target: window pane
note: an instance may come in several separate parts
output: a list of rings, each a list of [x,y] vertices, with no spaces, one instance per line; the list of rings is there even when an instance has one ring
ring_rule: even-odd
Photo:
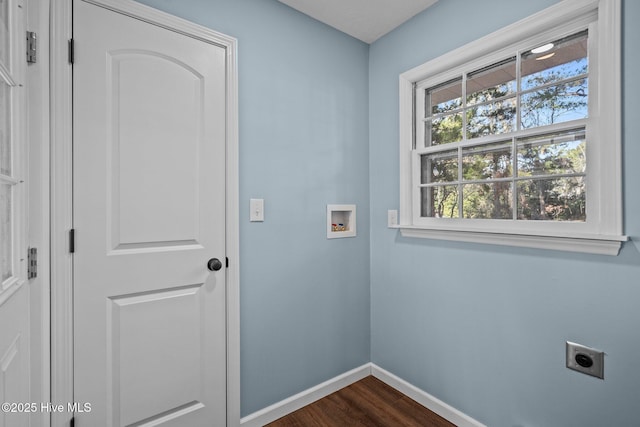
[[[432,113],[429,115],[433,115],[457,109],[462,107],[462,79],[456,79],[426,90],[426,97],[427,107],[426,111]]]
[[[518,169],[518,176],[528,176],[575,173],[586,173],[586,142],[584,128],[567,132],[542,135],[518,140],[518,151],[517,155]]]
[[[483,136],[500,134],[514,131],[516,118],[516,99],[515,97],[487,104],[475,106],[466,111],[468,120],[467,129],[467,138],[470,139]]]
[[[463,180],[478,180],[512,177],[512,150],[510,142],[502,142],[494,144],[485,145],[464,149],[462,158],[463,176]]]
[[[467,104],[470,105],[494,100],[514,93],[516,89],[516,59],[512,58],[507,60],[468,74],[467,77]]]
[[[463,218],[486,219],[513,219],[512,200],[512,182],[494,182],[483,184],[469,184],[463,185]]]
[[[531,51],[525,52],[522,56],[522,77],[521,90],[526,90],[578,76],[588,74],[587,41],[587,31],[547,44],[548,49],[539,53],[535,53]]]
[[[440,153],[421,156],[421,183],[424,184],[438,182],[453,182],[458,180],[458,159],[457,150]]]
[[[10,87],[3,82],[0,85],[0,174],[7,175],[11,175],[11,150],[10,127]]]
[[[441,186],[421,188],[421,197],[422,203],[421,216],[424,217],[449,218],[458,218],[458,186],[452,185],[448,185],[446,186]]]
[[[583,119],[588,116],[588,78],[583,78],[553,86],[549,86],[539,90],[523,95],[521,99],[522,125],[523,129],[565,122],[572,120]]]
[[[11,221],[12,203],[11,197],[12,187],[7,184],[0,184],[0,283],[12,276],[12,225]]]
[[[461,141],[462,139],[462,117],[461,113],[457,113],[450,115],[442,116],[432,119],[431,124],[431,145],[437,145]]]
[[[8,0],[0,0],[0,60],[6,68],[8,68],[9,48],[9,33],[8,29],[9,25],[9,17]]]
[[[584,177],[569,177],[565,178],[530,180],[518,181],[518,219],[525,220],[579,221],[586,221],[586,190]]]
[[[586,118],[588,114],[588,79],[586,75],[588,71],[588,36],[586,31],[549,43],[541,48],[539,52],[534,49],[522,54],[522,91],[537,89],[521,96],[521,122],[522,128],[530,128]]]

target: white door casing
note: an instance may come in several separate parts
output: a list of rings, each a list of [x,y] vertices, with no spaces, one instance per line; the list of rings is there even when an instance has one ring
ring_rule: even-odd
[[[74,192],[73,223],[77,233],[74,260],[74,402],[91,403],[91,413],[76,413],[78,425],[125,425],[161,422],[165,425],[235,425],[239,419],[237,309],[237,166],[235,94],[235,40],[138,5],[125,1],[92,2],[74,1],[74,35],[76,58],[74,69]],[[53,335],[69,339],[68,316],[55,309]],[[212,273],[205,268],[208,258],[217,257],[224,263],[225,255],[232,258],[231,266]],[[65,382],[65,364],[55,356],[65,351],[53,351],[53,377]],[[54,401],[64,400],[65,388],[53,381]],[[52,268],[64,269],[68,260],[54,255]],[[69,289],[53,296],[54,305]],[[61,173],[54,156],[53,174]],[[65,194],[65,188],[57,188],[58,197]]]

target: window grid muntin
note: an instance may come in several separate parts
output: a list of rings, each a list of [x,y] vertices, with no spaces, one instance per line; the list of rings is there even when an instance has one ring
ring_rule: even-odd
[[[414,83],[414,97],[418,89],[424,92],[424,114],[422,119],[424,132],[421,149],[417,147],[417,140],[414,140],[413,152],[420,156],[431,153],[436,153],[442,151],[458,150],[458,182],[440,182],[423,184],[420,180],[416,189],[420,194],[421,188],[430,187],[458,185],[458,218],[463,218],[463,184],[473,183],[475,181],[464,181],[462,160],[463,156],[463,148],[470,146],[481,146],[490,144],[492,139],[503,139],[507,135],[511,140],[511,152],[513,177],[509,178],[478,180],[483,183],[512,181],[512,220],[517,220],[518,204],[517,182],[522,180],[563,178],[577,176],[586,178],[586,173],[564,174],[556,174],[531,177],[518,177],[518,139],[522,138],[522,134],[541,134],[550,133],[552,128],[557,128],[563,130],[574,130],[580,127],[586,133],[586,125],[587,119],[579,119],[524,129],[522,127],[522,96],[548,87],[557,86],[586,78],[588,87],[590,83],[589,77],[590,72],[551,82],[522,91],[522,58],[525,53],[530,52],[530,48],[526,50],[516,49],[516,56],[493,62],[489,65],[482,67],[470,72],[466,72],[461,68],[457,73],[459,77],[455,76],[439,84],[431,85],[425,85],[425,81]],[[516,106],[515,123],[515,130],[504,134],[496,134],[486,135],[474,138],[467,138],[467,131],[468,121],[466,112],[469,108],[467,101],[467,76],[476,73],[508,63],[514,59],[516,63],[516,94],[507,94],[502,97],[474,104],[472,107],[496,103],[509,98],[515,97]],[[433,90],[462,78],[461,99],[463,107],[441,113],[433,114],[430,99],[430,95]],[[462,118],[462,131],[461,139],[456,142],[432,144],[432,126],[434,118],[450,116],[461,112]],[[573,30],[566,38],[577,38],[588,34],[588,30],[584,28],[577,32]],[[589,48],[586,57],[589,65]],[[587,117],[589,109],[590,102],[587,102]],[[423,216],[421,211],[420,218],[429,218]],[[475,143],[468,143],[475,140],[480,140]],[[471,65],[478,62],[471,60]],[[418,193],[419,200],[423,197]]]
[[[455,147],[450,147],[446,144],[435,146],[439,149],[426,152],[415,153],[418,157],[435,155],[456,150],[458,159],[457,170],[458,179],[454,181],[445,181],[422,183],[422,177],[417,186],[422,204],[422,188],[457,187],[457,203],[458,219],[464,219],[464,208],[463,204],[464,196],[463,185],[474,184],[487,184],[503,182],[510,182],[512,190],[512,221],[524,221],[518,218],[519,205],[517,182],[581,177],[586,179],[586,172],[544,174],[525,176],[519,176],[517,162],[519,141],[524,138],[534,138],[539,135],[541,137],[558,133],[564,133],[578,135],[583,134],[586,142],[586,119],[577,121],[584,123],[578,127],[572,122],[560,123],[552,129],[547,126],[518,132],[510,138],[511,142],[512,176],[503,178],[492,178],[473,180],[464,180],[462,158],[463,160],[463,149],[471,147],[482,147],[505,142],[504,135],[493,142],[485,142],[473,144],[459,144]],[[420,212],[421,218],[435,218],[434,216],[426,217],[421,214],[425,211],[421,208]],[[494,135],[491,137],[498,137],[502,135]],[[420,177],[424,171],[420,170]],[[542,138],[539,142],[546,140]],[[554,140],[550,137],[549,141]],[[420,160],[420,169],[422,164]]]
[[[582,17],[566,27],[562,32],[550,30],[532,37],[520,43],[520,45],[527,44],[525,48],[516,47],[501,49],[456,67],[446,72],[421,80],[413,82],[413,95],[415,100],[416,94],[421,92],[425,94],[430,89],[436,89],[462,78],[466,78],[467,74],[472,73],[493,67],[501,63],[509,61],[515,50],[516,68],[518,92],[516,94],[518,104],[522,95],[536,91],[543,86],[522,91],[521,86],[521,62],[522,56],[536,47],[550,40],[557,42],[569,39],[579,38],[584,35],[596,35],[595,29],[592,24],[597,20],[597,13],[590,13]],[[423,105],[423,115],[418,121],[425,121],[429,120],[427,105]],[[574,77],[577,80],[591,76],[595,71],[590,69],[589,73]],[[427,140],[427,132],[425,132],[421,147],[429,147]],[[414,130],[414,149],[419,149],[416,132]],[[417,117],[415,109],[417,105],[414,101],[413,121]],[[565,82],[557,81],[547,85],[552,86]],[[590,48],[587,48],[587,60],[591,54]],[[520,117],[515,124],[520,129]],[[587,42],[590,47],[591,37],[587,37]],[[466,90],[466,83],[462,85],[462,91]],[[428,102],[428,97],[424,96],[424,104]],[[521,110],[517,104],[517,112],[519,116]],[[590,97],[597,95],[590,90]],[[443,113],[446,115],[451,114],[454,110]],[[466,92],[462,100],[466,103]],[[475,71],[468,72],[469,67]],[[418,123],[414,123],[415,130]],[[462,111],[462,108],[454,111]]]
[[[425,129],[425,147],[438,146],[443,144],[433,144],[431,137],[431,128],[434,120],[437,119],[462,113],[462,138],[460,142],[477,138],[467,138],[467,133],[468,121],[466,112],[471,108],[481,107],[497,103],[514,98],[516,102],[516,111],[515,130],[502,135],[507,135],[522,129],[522,96],[539,91],[550,87],[559,86],[581,80],[588,80],[589,76],[589,72],[554,81],[528,89],[522,90],[521,75],[521,54],[516,57],[517,64],[516,75],[517,88],[515,93],[512,93],[486,101],[477,102],[470,106],[467,102],[467,77],[469,73],[464,73],[461,78],[462,80],[462,107],[435,114],[430,113],[431,108],[431,91],[459,79],[453,79],[443,84],[423,89],[425,92],[425,116],[421,120],[428,124],[428,129]],[[499,64],[512,60],[508,59],[497,63]]]

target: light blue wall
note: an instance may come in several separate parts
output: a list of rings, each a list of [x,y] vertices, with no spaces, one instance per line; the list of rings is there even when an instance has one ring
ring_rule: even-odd
[[[640,244],[626,243],[618,258],[404,238],[386,227],[386,210],[398,207],[398,74],[555,3],[557,0],[443,0],[369,47],[271,0],[139,0],[145,3],[236,37],[239,41],[240,123],[242,415],[246,415],[371,360],[484,423],[497,427],[638,425],[636,409],[640,390],[640,370],[636,368],[640,346]],[[640,181],[640,147],[629,124],[640,122],[640,85],[634,76],[640,65],[636,41],[640,39],[640,2],[624,0],[624,61],[623,84],[625,233],[640,241],[640,194],[635,184]],[[606,350],[604,382],[564,368],[564,341],[571,340]],[[358,207],[358,238],[327,241],[324,232],[324,212],[326,203],[356,203]],[[248,198],[265,197],[266,223],[248,223]]]
[[[497,427],[526,426],[623,426],[640,425],[638,410],[640,391],[640,371],[637,356],[640,352],[640,253],[636,242],[625,244],[618,258],[404,238],[386,227],[386,209],[398,208],[398,74],[551,5],[555,0],[518,1],[506,0],[442,0],[395,31],[373,44],[370,50],[371,307],[372,361],[482,422]],[[640,86],[636,76],[640,66],[640,52],[636,44],[640,38],[640,1],[624,0],[623,28],[624,56],[623,89],[624,129],[625,233],[640,241],[640,192],[636,183],[640,182],[640,145],[633,124],[640,123]],[[567,339],[606,350],[604,381],[565,369],[564,343]]]
[[[370,353],[369,267],[368,100],[368,46],[305,16],[274,0],[142,0],[141,2],[238,38],[240,149],[241,347],[241,411],[244,416],[368,362]],[[334,203],[357,203],[357,238],[326,240],[326,205]],[[249,223],[249,198],[265,198],[265,223]]]

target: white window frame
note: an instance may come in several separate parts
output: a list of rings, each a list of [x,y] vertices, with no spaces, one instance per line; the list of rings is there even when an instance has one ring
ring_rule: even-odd
[[[398,226],[403,236],[581,252],[611,255],[618,255],[621,244],[628,239],[622,232],[621,129],[621,0],[565,0],[538,13],[412,69],[400,75],[400,221]],[[474,66],[488,65],[514,55],[514,53],[572,34],[584,29],[589,29],[589,117],[586,121],[587,129],[587,218],[586,222],[533,221],[427,218],[420,216],[419,179],[419,153],[414,149],[415,129],[414,120],[415,84],[443,82],[472,70]]]

